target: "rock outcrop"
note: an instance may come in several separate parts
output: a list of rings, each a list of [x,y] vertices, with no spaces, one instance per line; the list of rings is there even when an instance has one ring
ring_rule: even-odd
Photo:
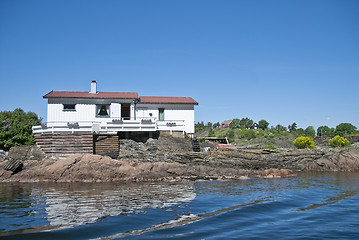
[[[22,145],[24,146],[17,146],[11,147],[7,155],[7,157],[8,159],[24,161],[27,160],[41,160],[46,157],[45,156],[44,152],[38,147],[35,145],[30,145],[32,146],[26,145]]]
[[[64,159],[45,158],[40,161],[41,153],[30,155],[26,152],[35,152],[28,149],[24,152],[19,151],[15,149],[6,156],[7,160],[0,161],[0,181],[30,182],[37,181],[68,182],[79,182],[141,181],[178,180],[189,179],[193,180],[200,179],[244,179],[254,177],[265,177],[270,178],[295,176],[297,171],[359,171],[359,149],[354,147],[341,149],[331,149],[327,148],[315,149],[248,150],[240,149],[236,150],[222,149],[215,149],[213,143],[202,143],[201,147],[212,147],[212,151],[204,152],[192,152],[190,141],[185,139],[167,138],[161,138],[157,140],[152,139],[144,143],[140,143],[129,140],[121,140],[119,158],[115,159],[104,156],[88,154],[76,154]],[[7,167],[10,160],[14,160],[23,162],[22,171],[9,171]]]
[[[296,171],[359,171],[359,149],[354,147],[353,148],[333,149],[328,148],[310,149],[297,149],[289,148],[277,150],[261,149],[263,150],[247,149],[230,150],[228,149],[215,149],[215,144],[211,143],[201,143],[201,147],[211,147],[213,151],[196,153],[191,151],[191,146],[189,141],[184,139],[180,140],[180,144],[171,139],[166,138],[161,140],[152,140],[145,143],[138,144],[131,140],[121,140],[123,148],[120,149],[120,159],[135,161],[164,162],[175,162],[187,165],[202,165],[219,168],[235,168],[251,170],[280,169],[284,168]]]
[[[5,160],[8,154],[8,152],[3,151],[5,150],[0,150],[0,161],[1,161]]]
[[[285,177],[296,176],[295,172],[287,170],[268,169],[264,171],[255,171],[236,168],[216,167],[207,166],[203,164],[193,165],[187,165],[176,162],[146,162],[119,160],[104,156],[88,154],[76,154],[64,159],[56,159],[46,158],[40,163],[34,160],[29,160],[24,162],[24,170],[14,175],[10,175],[4,170],[0,171],[0,181],[23,182],[36,182],[40,181],[61,182],[105,182],[128,181],[155,181],[190,180],[202,179],[206,180],[219,179],[246,179],[250,177]]]

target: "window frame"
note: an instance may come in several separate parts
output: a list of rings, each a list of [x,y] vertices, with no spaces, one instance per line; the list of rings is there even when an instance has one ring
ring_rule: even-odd
[[[110,104],[96,104],[96,117],[103,118],[110,118]],[[101,110],[102,106],[105,106],[106,108],[107,115],[100,115],[99,113]]]
[[[63,111],[68,112],[72,112],[76,111],[76,104],[63,104]],[[69,106],[73,106],[73,108],[68,108]]]
[[[159,112],[158,116],[158,120],[160,121],[164,121],[165,119],[165,109],[163,108],[159,108],[158,111]]]

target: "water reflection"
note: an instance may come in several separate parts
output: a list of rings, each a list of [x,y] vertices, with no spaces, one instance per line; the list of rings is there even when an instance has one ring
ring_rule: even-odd
[[[5,222],[0,225],[5,227],[1,231],[15,230],[18,224],[24,229],[35,226],[39,227],[43,224],[53,226],[57,228],[67,228],[95,222],[108,216],[116,216],[126,214],[138,213],[150,208],[162,208],[193,200],[196,195],[193,190],[193,183],[187,182],[185,183],[148,183],[108,184],[104,183],[98,184],[68,184],[64,183],[58,184],[32,185],[18,185],[2,184],[0,189],[1,193],[2,209],[1,216],[10,218],[14,215],[20,222],[11,222],[11,226],[5,226]],[[25,212],[33,217],[32,222],[26,225],[18,212]],[[38,224],[37,219],[42,219],[41,224]],[[45,215],[40,217],[38,214]],[[46,218],[47,223],[43,222]],[[11,208],[12,205],[16,207]]]
[[[118,238],[123,237],[127,238],[132,236],[137,239],[138,235],[156,234],[162,231],[166,234],[182,234],[183,229],[193,232],[200,228],[202,232],[207,234],[209,228],[213,230],[212,234],[220,232],[217,228],[221,222],[231,233],[238,226],[246,226],[253,230],[254,236],[261,229],[272,230],[264,226],[282,226],[281,230],[285,233],[287,229],[293,229],[292,223],[300,221],[302,228],[308,228],[308,221],[313,221],[322,226],[324,221],[327,230],[337,226],[337,222],[343,221],[343,216],[351,222],[358,208],[357,201],[359,194],[359,173],[302,173],[297,178],[279,179],[252,179],[240,181],[214,181],[171,183],[124,183],[70,184],[66,183],[56,184],[14,184],[4,183],[0,184],[0,236],[29,232],[37,232],[62,228],[73,228],[62,231],[41,232],[52,240],[52,234],[71,237],[74,232],[82,236],[88,233],[84,239],[101,237]],[[32,239],[38,239],[36,233]],[[19,234],[19,239],[24,234]],[[330,215],[330,221],[326,221]]]

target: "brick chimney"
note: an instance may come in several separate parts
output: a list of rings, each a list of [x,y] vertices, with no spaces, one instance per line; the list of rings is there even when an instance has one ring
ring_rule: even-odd
[[[91,89],[90,93],[92,94],[96,94],[97,92],[97,84],[95,80],[94,79],[91,83]]]

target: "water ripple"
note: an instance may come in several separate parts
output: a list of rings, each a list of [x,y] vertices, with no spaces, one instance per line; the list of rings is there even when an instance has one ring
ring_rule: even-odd
[[[169,183],[82,184],[0,184],[0,239],[64,239],[68,238],[85,239],[236,239],[266,239],[270,238],[291,239],[359,239],[359,219],[357,213],[359,209],[359,173],[337,173],[325,174],[303,173],[298,178],[284,179],[254,179],[242,181],[216,181]]]

